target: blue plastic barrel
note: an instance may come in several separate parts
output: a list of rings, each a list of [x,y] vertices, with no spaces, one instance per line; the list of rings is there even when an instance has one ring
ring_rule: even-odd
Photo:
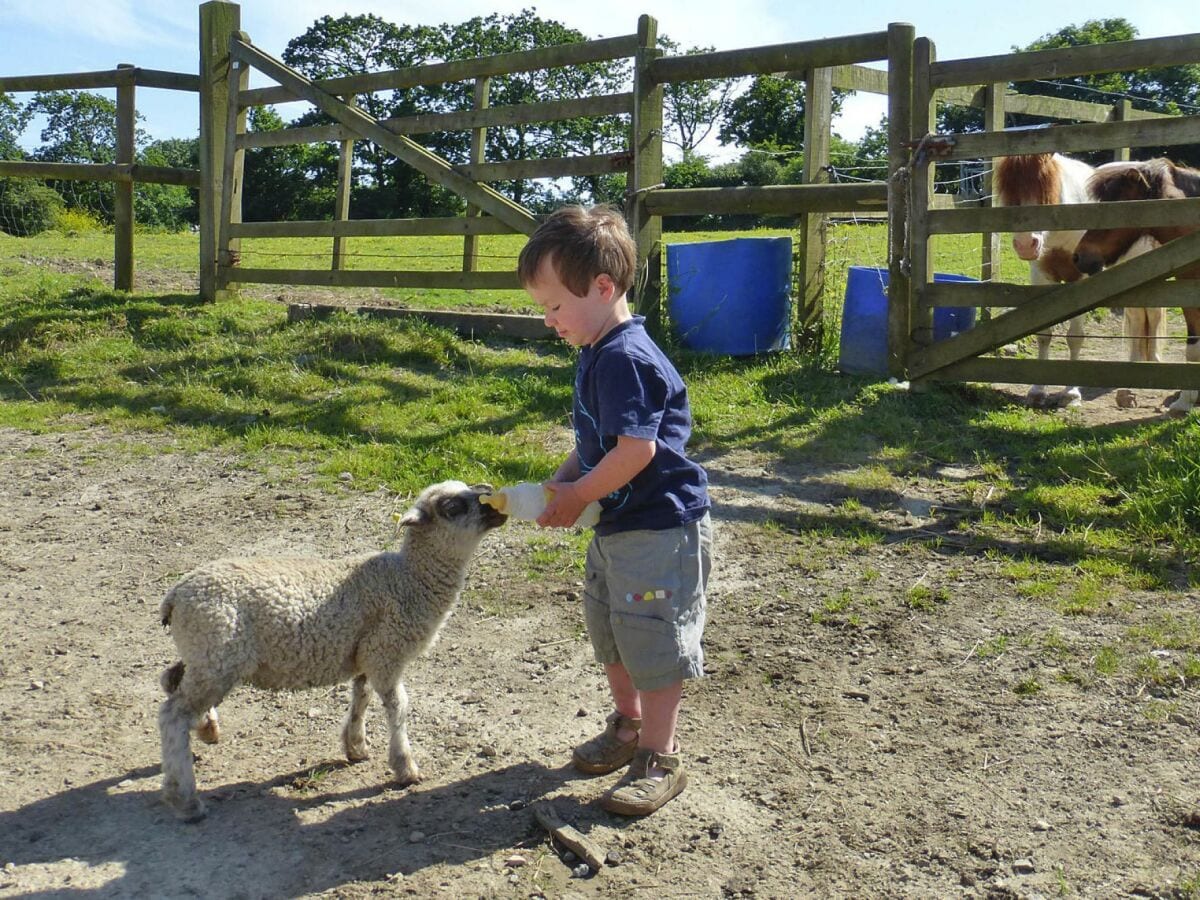
[[[888,316],[887,289],[890,274],[886,268],[852,266],[848,268],[840,337],[839,368],[842,372],[884,375],[888,374]],[[938,307],[934,309],[933,340],[940,341],[974,326],[976,317],[976,307]],[[955,274],[935,273],[934,282],[973,282],[977,279]]]
[[[786,237],[742,238],[719,241],[667,245],[668,313],[672,324],[683,345],[690,349],[734,356],[742,356],[788,348],[790,340],[790,291],[792,256],[792,238]]]

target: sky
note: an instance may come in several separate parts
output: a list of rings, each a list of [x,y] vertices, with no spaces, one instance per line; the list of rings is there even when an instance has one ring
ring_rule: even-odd
[[[939,60],[1001,54],[1084,20],[1125,17],[1143,38],[1195,31],[1195,0],[1157,0],[1135,4],[1124,0],[1092,0],[1079,8],[1037,0],[1012,0],[997,6],[927,0],[859,0],[852,2],[777,0],[557,0],[539,3],[534,0],[423,0],[246,0],[241,5],[241,25],[255,44],[278,59],[290,39],[299,36],[319,17],[372,13],[396,23],[421,24],[459,23],[475,16],[534,8],[540,17],[557,20],[594,38],[635,33],[639,14],[650,13],[658,19],[659,30],[684,47],[709,46],[722,50],[881,31],[891,22],[907,22],[935,43]],[[187,73],[197,72],[198,3],[187,0],[0,0],[0,76],[108,70],[120,63]],[[140,125],[152,139],[195,136],[198,128],[194,95],[142,88],[137,97],[138,110],[146,117]],[[857,140],[867,127],[878,125],[886,107],[884,98],[860,94],[848,100],[833,130],[848,140]],[[700,150],[718,160],[729,153],[710,140]],[[307,108],[297,104],[279,108],[286,120]],[[36,130],[25,136],[26,146],[36,146]],[[269,83],[253,72],[252,87]],[[22,102],[33,95],[17,94]]]

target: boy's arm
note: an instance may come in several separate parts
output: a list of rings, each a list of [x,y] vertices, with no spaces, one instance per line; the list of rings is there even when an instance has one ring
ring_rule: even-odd
[[[619,436],[617,443],[588,474],[572,482],[551,482],[547,485],[553,492],[553,497],[537,521],[543,527],[571,527],[588,503],[606,496],[624,486],[650,463],[656,452],[656,440]],[[565,462],[556,473],[556,479],[566,467]]]
[[[578,479],[580,475],[580,468],[577,450],[572,449],[571,453],[556,470],[550,480],[553,482],[572,482]]]

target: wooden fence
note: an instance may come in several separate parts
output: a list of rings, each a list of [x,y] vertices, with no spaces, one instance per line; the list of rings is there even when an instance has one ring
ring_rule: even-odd
[[[136,94],[137,87],[200,92],[200,78],[195,75],[146,69],[122,63],[116,69],[83,73],[30,76],[0,77],[0,91],[11,93],[43,91],[115,88],[117,109],[116,124],[116,162],[109,164],[79,164],[21,161],[0,161],[0,177],[23,177],[50,180],[108,181],[114,184],[114,287],[119,290],[132,290],[134,285],[134,263],[133,240],[135,223],[133,193],[135,183],[152,183],[199,187],[200,172],[192,169],[141,165],[135,162]]]

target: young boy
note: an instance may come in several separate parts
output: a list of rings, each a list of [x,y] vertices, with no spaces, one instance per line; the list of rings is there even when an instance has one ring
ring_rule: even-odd
[[[645,332],[642,317],[631,314],[626,297],[636,271],[636,247],[623,219],[614,209],[569,207],[556,211],[537,230],[519,255],[518,274],[523,286],[544,311],[546,324],[580,352],[576,370],[573,405],[575,447],[547,484],[554,494],[538,522],[542,527],[571,527],[587,503],[599,499],[603,510],[587,554],[584,595],[586,623],[597,661],[604,665],[615,708],[602,733],[574,749],[573,766],[588,774],[608,774],[629,765],[627,773],[601,800],[606,810],[627,815],[649,815],[683,790],[687,780],[675,736],[684,679],[703,675],[702,635],[705,622],[705,587],[710,568],[711,534],[706,472],[685,454],[692,423],[686,389],[675,368]]]

